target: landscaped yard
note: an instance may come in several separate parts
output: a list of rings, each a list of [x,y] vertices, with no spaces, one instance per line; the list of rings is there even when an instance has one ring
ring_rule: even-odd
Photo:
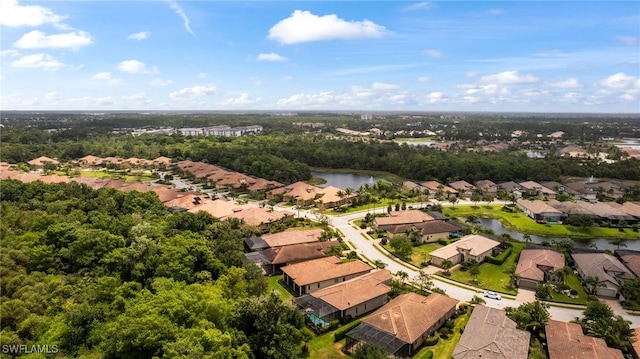
[[[102,179],[123,179],[128,182],[141,181],[150,181],[156,179],[152,176],[150,171],[146,171],[118,172],[113,172],[102,170],[85,170],[87,169],[79,171],[81,177],[97,178]],[[66,175],[66,173],[62,171],[56,171],[55,174],[58,175]]]
[[[517,242],[511,242],[513,246],[512,252],[502,265],[495,265],[484,261],[479,267],[480,272],[475,281],[468,271],[462,271],[458,268],[451,271],[450,279],[466,284],[474,285],[480,288],[513,295],[517,294],[517,289],[510,286],[511,282],[511,270],[515,268],[517,259],[525,244]]]
[[[413,358],[414,359],[421,359],[427,357],[427,352],[430,351],[434,352],[433,359],[442,358],[451,358],[454,350],[460,340],[461,336],[460,329],[465,327],[471,314],[471,309],[465,314],[455,319],[455,326],[451,333],[446,340],[441,338],[436,345],[430,346],[423,346]]]
[[[308,358],[319,359],[352,358],[341,351],[341,348],[345,345],[346,339],[334,343],[334,331],[331,331],[322,335],[314,337],[308,344],[309,352]]]
[[[564,294],[560,293],[557,293],[551,289],[552,299],[548,301],[554,302],[574,304],[586,304],[588,300],[588,294],[585,290],[576,274],[570,273],[566,278],[566,282],[570,287],[578,292],[578,298],[571,298]]]
[[[486,217],[498,219],[507,228],[514,231],[538,235],[545,237],[580,238],[614,238],[637,239],[639,234],[628,229],[621,233],[617,228],[592,227],[584,228],[560,224],[540,224],[520,212],[510,213],[501,210],[502,206],[498,205],[485,206],[483,205],[476,206],[465,205],[465,206],[443,207],[443,213],[450,216],[465,217],[471,214],[481,217]]]
[[[274,291],[281,297],[284,302],[288,302],[293,299],[293,295],[285,288],[278,282],[283,279],[283,274],[275,276],[268,277],[268,291]]]

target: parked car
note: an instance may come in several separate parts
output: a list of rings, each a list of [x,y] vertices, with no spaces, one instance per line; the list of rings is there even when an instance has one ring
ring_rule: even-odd
[[[501,300],[501,298],[500,294],[490,291],[485,291],[484,293],[484,297],[492,299]]]

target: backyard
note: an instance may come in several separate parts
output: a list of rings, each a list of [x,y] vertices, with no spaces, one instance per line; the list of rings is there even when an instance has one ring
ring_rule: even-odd
[[[284,302],[289,302],[293,299],[293,295],[285,288],[279,283],[283,278],[283,274],[279,275],[268,277],[268,290],[277,293],[281,297]]]
[[[566,295],[562,293],[558,293],[552,290],[551,291],[552,298],[550,302],[566,303],[571,304],[579,304],[586,305],[588,298],[588,294],[585,290],[576,274],[571,273],[566,276],[565,281],[568,286],[572,289],[576,290],[578,298],[571,298]]]
[[[502,205],[484,205],[480,206],[464,205],[466,206],[446,207],[443,208],[443,214],[450,216],[461,217],[466,217],[473,214],[479,217],[498,219],[505,228],[519,232],[533,234],[545,237],[600,238],[612,238],[637,239],[639,234],[631,229],[626,229],[622,232],[616,228],[608,228],[595,226],[584,228],[560,224],[540,224],[520,212],[509,212],[501,210]]]
[[[470,307],[466,314],[462,315],[455,319],[455,324],[451,334],[449,335],[447,339],[440,338],[436,344],[431,346],[423,346],[413,358],[414,359],[425,359],[430,357],[426,354],[430,351],[434,353],[433,358],[451,358],[455,348],[460,340],[462,335],[460,331],[465,327],[471,314],[471,307]]]
[[[429,261],[431,257],[429,253],[444,246],[436,242],[435,242],[431,243],[422,244],[418,246],[414,246],[412,253],[410,257],[409,263],[419,268],[423,267],[421,264]],[[387,244],[383,246],[386,250],[391,253],[395,252],[388,242]]]
[[[307,344],[309,351],[307,358],[320,359],[352,358],[351,357],[343,353],[341,349],[345,345],[346,339],[343,339],[337,342],[334,342],[334,331],[330,331],[322,335],[316,336],[311,340]]]
[[[511,285],[511,277],[516,265],[516,260],[526,244],[518,242],[509,242],[513,245],[511,253],[502,265],[497,265],[485,262],[479,264],[479,273],[475,279],[471,276],[470,271],[462,271],[459,267],[451,271],[451,275],[448,278],[462,283],[476,286],[480,288],[513,295],[517,294],[517,289]]]

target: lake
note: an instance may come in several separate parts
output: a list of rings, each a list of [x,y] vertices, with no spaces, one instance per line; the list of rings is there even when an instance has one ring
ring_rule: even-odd
[[[480,218],[479,221],[481,225],[494,231],[498,235],[504,234],[506,233],[510,235],[514,238],[521,241],[523,240],[523,234],[509,230],[502,225],[499,220],[488,218]],[[597,249],[603,250],[608,249],[613,250],[618,249],[616,245],[611,244],[609,240],[601,238],[587,239],[572,239],[575,243],[574,247],[579,248],[589,248],[593,244],[597,245]],[[533,235],[531,235],[532,242],[537,243],[557,241],[560,241],[566,238],[558,238],[544,237]],[[621,246],[620,249],[640,250],[640,241],[627,240],[629,241],[623,242],[628,246],[626,247]]]
[[[370,176],[357,174],[336,173],[322,172],[311,172],[312,176],[321,178],[327,181],[326,183],[318,186],[322,188],[330,186],[339,187],[337,188],[345,189],[349,187],[353,189],[357,189],[361,186],[365,184],[373,185],[382,178]]]
[[[395,140],[393,141],[401,145],[405,144],[413,146],[430,146],[436,143],[436,141],[432,141],[427,139],[414,139],[410,140]]]
[[[622,139],[622,143],[618,144],[615,145],[618,147],[623,148],[625,147],[632,148],[640,150],[640,140],[636,139]]]

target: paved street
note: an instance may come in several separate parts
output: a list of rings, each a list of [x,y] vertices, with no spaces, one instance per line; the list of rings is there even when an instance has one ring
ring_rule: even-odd
[[[379,260],[385,263],[387,269],[394,273],[401,271],[408,273],[410,278],[417,277],[419,269],[395,258],[379,246],[376,241],[365,235],[365,230],[359,229],[350,222],[365,217],[367,210],[359,212],[336,216],[326,215],[330,225],[341,231],[344,236],[344,240],[349,242],[356,247],[356,251],[363,259],[367,259],[372,262]],[[459,284],[455,285],[437,276],[432,276],[434,286],[442,289],[451,297],[464,301],[468,301],[476,294],[482,296],[482,290],[470,287],[464,288]],[[486,304],[491,307],[503,309],[508,306],[516,307],[525,302],[530,302],[535,299],[534,292],[520,289],[518,295],[513,299],[503,297],[501,301],[485,298]],[[556,320],[567,322],[582,316],[583,309],[579,307],[574,309],[567,305],[561,306],[551,306],[550,311],[551,317]],[[616,300],[603,300],[613,309],[616,314],[620,314],[626,319],[632,322],[632,327],[640,327],[640,317],[627,314]],[[287,210],[295,213],[301,217],[318,220],[319,216],[309,210],[295,210],[289,207],[276,206],[275,210]],[[429,266],[422,270],[433,275],[438,269],[437,267]],[[451,203],[440,203],[445,206]]]

